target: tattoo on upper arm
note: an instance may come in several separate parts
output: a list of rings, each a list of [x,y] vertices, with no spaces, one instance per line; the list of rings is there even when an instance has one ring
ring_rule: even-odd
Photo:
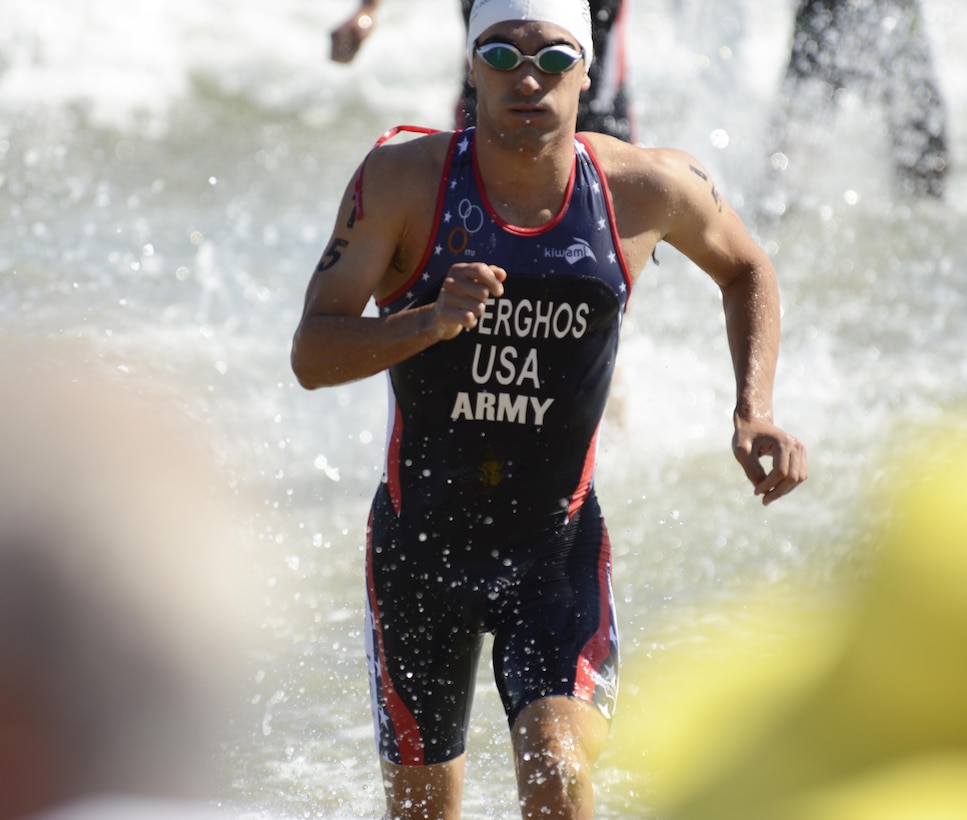
[[[334,237],[318,263],[316,270],[318,272],[326,271],[335,265],[341,257],[341,249],[348,246],[349,242],[338,237]]]
[[[723,207],[721,197],[715,185],[711,181],[706,173],[692,165],[689,165],[690,170],[704,181],[708,182],[711,186],[711,195],[720,213]]]

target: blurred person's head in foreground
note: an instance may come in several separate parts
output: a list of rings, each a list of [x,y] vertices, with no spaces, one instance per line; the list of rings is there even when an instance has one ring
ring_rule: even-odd
[[[242,555],[231,556],[235,536],[212,452],[172,396],[149,395],[78,364],[38,365],[44,354],[20,353],[20,365],[0,355],[0,778],[0,820],[31,816],[66,804],[113,795],[140,795],[176,799],[208,796],[217,744],[244,655]]]

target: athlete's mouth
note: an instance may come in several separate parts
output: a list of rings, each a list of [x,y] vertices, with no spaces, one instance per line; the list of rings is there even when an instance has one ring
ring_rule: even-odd
[[[518,104],[516,105],[511,105],[509,110],[514,114],[526,116],[535,116],[547,113],[547,109],[539,105],[526,105]]]

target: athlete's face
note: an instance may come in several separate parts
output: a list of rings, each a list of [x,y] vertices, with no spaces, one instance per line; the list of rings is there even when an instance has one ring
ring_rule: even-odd
[[[477,90],[477,119],[482,130],[493,130],[499,135],[508,137],[546,134],[573,127],[576,122],[579,94],[591,85],[584,60],[578,60],[571,68],[559,74],[547,73],[528,60],[508,71],[493,68],[475,51],[471,71],[471,81]],[[477,42],[478,47],[497,42],[512,45],[524,55],[534,55],[547,46],[562,44],[580,50],[576,41],[566,30],[553,24],[538,22],[510,21],[497,24],[485,30]]]

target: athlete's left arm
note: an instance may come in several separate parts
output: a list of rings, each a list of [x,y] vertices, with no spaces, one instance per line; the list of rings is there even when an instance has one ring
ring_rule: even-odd
[[[780,341],[780,304],[777,279],[771,260],[749,233],[745,225],[717,189],[709,173],[687,154],[675,151],[661,152],[663,187],[669,198],[662,238],[690,258],[712,278],[721,289],[729,343],[736,382],[733,452],[766,505],[795,489],[809,474],[804,444],[774,424],[772,398]],[[767,473],[759,461],[762,456],[772,457],[772,469]]]

